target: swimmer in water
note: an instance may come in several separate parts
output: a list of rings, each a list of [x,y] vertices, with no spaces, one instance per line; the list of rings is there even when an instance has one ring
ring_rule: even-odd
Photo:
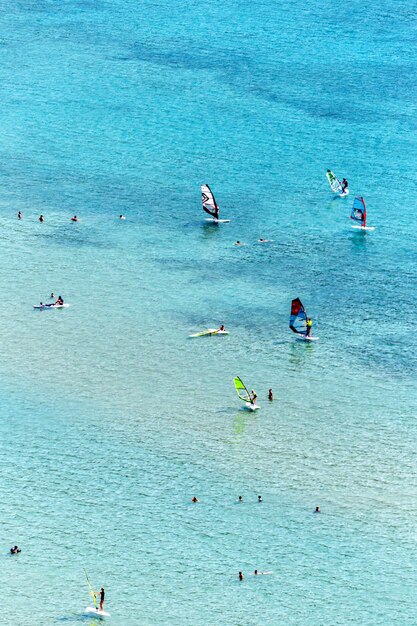
[[[244,244],[238,240],[233,244],[236,246],[241,246],[246,245]]]
[[[40,215],[38,219],[40,223],[41,222],[44,222],[44,216],[42,215]]]
[[[17,215],[18,219],[21,220],[22,218],[22,214],[20,210]]]
[[[320,506],[316,506],[315,511],[313,512],[317,513],[321,513]]]
[[[77,216],[75,214],[71,219],[72,222],[77,222],[78,220]]]
[[[16,544],[14,547],[10,549],[10,553],[12,554],[16,554],[21,552],[21,550]]]
[[[50,298],[50,299],[54,299],[55,297],[54,293],[52,292],[51,291]]]
[[[240,495],[238,499],[238,502],[243,502],[243,497]]]
[[[274,399],[272,389],[271,387],[268,392],[268,399],[269,401],[273,401]]]
[[[124,215],[123,217],[122,213],[120,216],[119,214],[119,219],[121,220],[125,220],[126,219]]]
[[[239,575],[239,579],[241,582],[244,578],[243,572],[241,571],[239,571],[238,577]]]
[[[197,503],[199,502],[198,498],[194,497],[193,496],[192,501],[193,503]]]
[[[258,501],[259,503],[263,502],[262,497],[261,495],[258,495]]]

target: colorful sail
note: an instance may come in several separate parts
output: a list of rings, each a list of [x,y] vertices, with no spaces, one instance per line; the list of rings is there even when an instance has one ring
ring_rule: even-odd
[[[327,170],[326,175],[327,178],[331,188],[334,193],[343,193],[343,190],[342,185],[340,181],[331,170]]]
[[[219,208],[215,200],[213,193],[208,185],[201,185],[202,200],[203,210],[216,219],[218,219],[219,213]]]
[[[96,595],[88,577],[88,575],[85,569],[84,570],[84,571],[89,588],[90,594],[92,598],[94,605],[95,608],[98,608]]]
[[[251,395],[246,387],[240,378],[241,377],[236,377],[233,379],[236,391],[238,395],[241,400],[247,403],[253,404],[253,401]]]
[[[298,298],[292,300],[291,306],[290,321],[289,325],[292,331],[298,334],[306,336],[307,334],[307,328],[306,324],[307,320],[307,314],[305,309],[300,299]]]
[[[360,224],[361,227],[366,227],[366,205],[365,201],[363,197],[357,196],[355,199],[353,204],[350,218],[356,222]]]

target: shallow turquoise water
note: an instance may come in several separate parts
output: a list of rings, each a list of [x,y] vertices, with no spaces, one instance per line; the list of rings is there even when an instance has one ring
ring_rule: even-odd
[[[1,213],[0,323],[2,328],[0,456],[2,624],[91,623],[81,615],[89,600],[82,567],[86,567],[95,586],[105,585],[112,624],[186,625],[335,624],[414,624],[416,575],[416,381],[415,299],[417,220],[415,210],[415,9],[407,2],[351,3],[330,8],[315,1],[305,5],[298,1],[269,5],[126,2],[5,3],[2,16]],[[312,315],[320,341],[311,346],[295,342],[288,328],[289,302],[298,294]],[[200,208],[199,184],[210,183],[230,224],[217,228],[205,224]],[[236,373],[257,390],[262,409],[254,415],[241,412],[230,381]],[[365,235],[351,230],[348,215],[355,192],[365,195],[372,232]],[[332,199],[324,175],[327,166],[349,179],[351,194],[347,200]],[[36,312],[31,308],[53,290],[72,304],[68,310]],[[189,341],[188,333],[223,322],[232,330],[229,336]],[[237,582],[237,572],[258,568],[274,575]],[[6,553],[17,542],[24,551],[14,559]],[[276,402],[266,402],[267,388],[274,388]],[[274,240],[264,247],[254,243],[261,236]],[[68,222],[74,212],[81,217],[78,225]],[[232,245],[237,238],[249,245],[238,249]],[[318,503],[324,513],[311,515]]]

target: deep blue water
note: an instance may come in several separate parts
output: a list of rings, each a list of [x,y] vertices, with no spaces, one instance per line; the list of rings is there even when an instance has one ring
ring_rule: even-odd
[[[300,2],[258,3],[53,2],[4,2],[1,16],[0,199],[0,283],[2,343],[0,409],[1,586],[3,593],[0,623],[24,625],[91,623],[82,613],[90,602],[83,567],[97,588],[105,585],[112,625],[169,625],[353,624],[410,626],[416,622],[416,355],[415,312],[417,221],[415,209],[416,101],[416,8],[411,2]],[[309,346],[295,341],[288,327],[290,300],[298,295],[304,301],[320,340]],[[209,182],[228,224],[212,226],[203,221],[199,186]],[[236,373],[257,390],[261,410],[252,415],[241,411],[231,382]],[[348,216],[355,194],[365,196],[372,233],[352,230]],[[328,166],[350,182],[350,197],[334,199],[324,176]],[[54,290],[72,305],[66,310],[38,312],[31,308]],[[190,341],[188,334],[224,322],[231,335]],[[23,548],[16,558],[6,554],[15,542]],[[258,578],[248,575],[256,569],[274,573]],[[269,386],[274,389],[275,403],[265,400]],[[311,514],[319,503],[322,515]]]

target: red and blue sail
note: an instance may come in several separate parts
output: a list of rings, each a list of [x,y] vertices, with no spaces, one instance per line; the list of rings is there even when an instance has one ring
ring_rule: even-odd
[[[363,197],[357,196],[355,199],[353,204],[350,218],[356,222],[362,227],[366,227],[366,205],[365,201]]]
[[[291,330],[296,333],[306,336],[307,334],[307,328],[306,324],[307,320],[307,314],[305,309],[300,299],[298,298],[292,300],[291,306],[290,321],[289,325]]]

